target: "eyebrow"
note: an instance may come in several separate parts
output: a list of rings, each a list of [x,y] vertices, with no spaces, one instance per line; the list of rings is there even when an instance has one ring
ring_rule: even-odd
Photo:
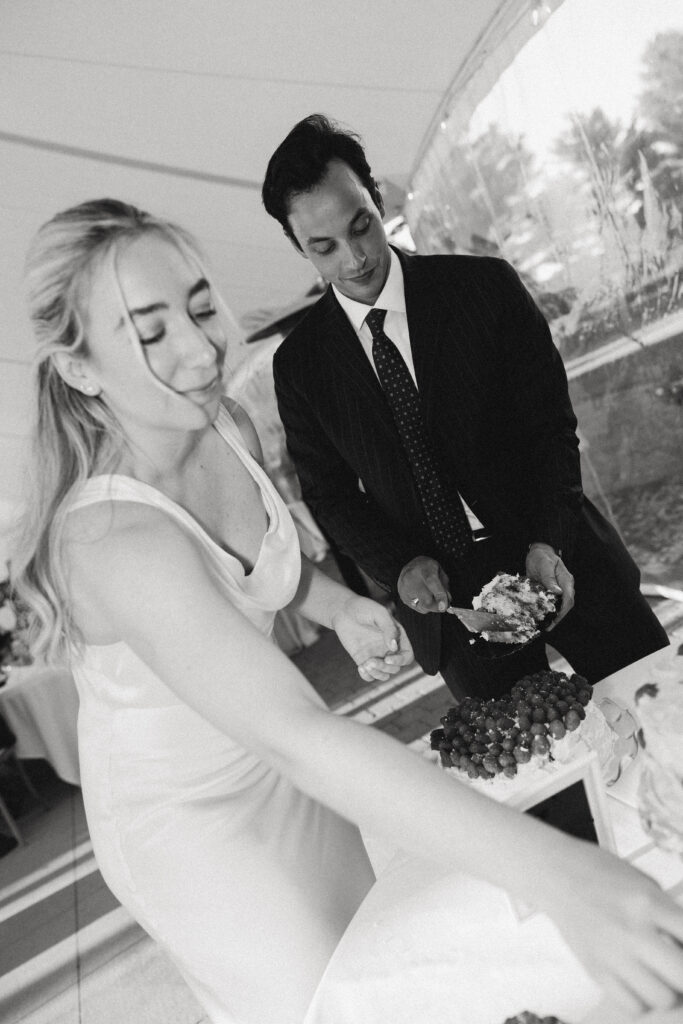
[[[168,309],[168,304],[164,302],[157,302],[149,305],[128,310],[128,315],[132,318],[139,316],[143,316],[161,310]],[[200,278],[190,289],[188,295],[188,299],[192,299],[195,295],[204,290],[208,290],[210,286],[206,278]],[[123,325],[124,321],[123,316],[117,325],[116,330],[120,329]]]
[[[309,245],[317,243],[329,241],[331,240],[329,236],[311,236],[306,240],[306,244]],[[363,207],[358,210],[350,221],[350,226],[353,226],[360,217],[369,213],[368,209]]]

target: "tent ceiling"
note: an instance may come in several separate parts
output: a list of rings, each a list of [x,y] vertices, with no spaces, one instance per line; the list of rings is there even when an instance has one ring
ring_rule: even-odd
[[[309,265],[294,255],[278,227],[261,209],[259,188],[270,152],[296,121],[312,111],[321,110],[361,132],[376,176],[407,178],[428,127],[452,79],[499,10],[511,5],[500,0],[430,0],[427,4],[394,0],[323,2],[314,0],[63,0],[4,0],[0,12],[0,162],[2,181],[0,219],[3,253],[0,300],[12,328],[0,356],[26,359],[26,334],[17,300],[22,257],[31,234],[42,221],[66,205],[107,193],[125,198],[182,222],[200,237],[216,269],[224,294],[238,316],[259,306],[284,304],[308,288],[314,279]]]

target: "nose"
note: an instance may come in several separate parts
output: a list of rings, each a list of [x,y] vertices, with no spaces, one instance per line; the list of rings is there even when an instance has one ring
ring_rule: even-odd
[[[207,331],[191,317],[187,317],[186,327],[183,333],[183,339],[186,358],[189,364],[193,366],[209,366],[215,363],[218,347],[218,342],[213,340]]]
[[[367,255],[363,252],[362,247],[359,243],[349,243],[347,248],[346,261],[347,273],[353,274],[358,273],[363,269],[367,259]]]

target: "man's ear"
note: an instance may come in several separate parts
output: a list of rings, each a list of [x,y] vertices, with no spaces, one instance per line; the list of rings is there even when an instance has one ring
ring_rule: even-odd
[[[83,358],[65,351],[54,353],[53,359],[57,371],[67,385],[89,396],[95,396],[101,392],[101,387],[90,372]]]

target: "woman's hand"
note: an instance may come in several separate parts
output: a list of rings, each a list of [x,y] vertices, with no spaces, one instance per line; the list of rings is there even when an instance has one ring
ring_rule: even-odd
[[[343,646],[356,663],[361,678],[367,682],[375,680],[385,681],[414,659],[412,647],[403,628],[381,604],[367,598],[354,596],[347,599],[332,619],[332,626]]]
[[[623,1008],[625,1019],[640,1019],[640,1014],[647,1010],[664,1011],[677,1005],[683,994],[683,911],[649,878],[625,863],[588,844],[581,844],[569,862],[562,856],[557,877],[562,881],[548,903],[541,900],[575,954],[603,988],[607,996]]]

